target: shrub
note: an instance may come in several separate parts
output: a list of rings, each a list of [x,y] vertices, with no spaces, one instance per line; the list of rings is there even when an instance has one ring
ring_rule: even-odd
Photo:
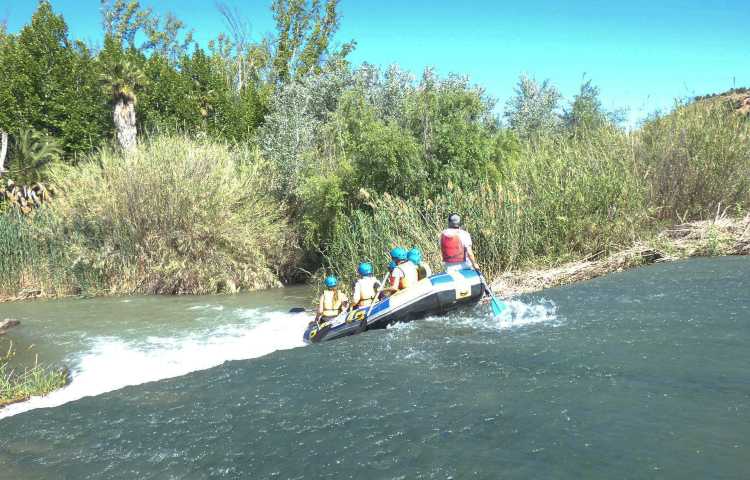
[[[641,168],[650,181],[650,203],[659,209],[659,218],[673,220],[692,220],[715,214],[719,204],[729,207],[750,205],[750,121],[734,113],[731,103],[724,101],[706,101],[688,105],[680,106],[667,116],[655,119],[643,126],[637,156]]]
[[[278,282],[277,274],[289,260],[284,208],[269,199],[263,178],[267,164],[244,150],[233,151],[225,144],[193,141],[183,137],[159,137],[140,146],[136,152],[125,156],[105,150],[75,168],[60,166],[51,173],[62,194],[52,209],[60,219],[73,262],[73,270],[87,272],[94,289],[123,293],[206,293],[272,286]]]
[[[447,215],[452,211],[460,212],[464,219],[465,227],[472,235],[478,260],[488,276],[496,275],[506,268],[517,268],[536,262],[560,263],[570,258],[611,250],[631,243],[649,224],[645,201],[644,183],[635,170],[630,137],[614,129],[605,128],[588,137],[567,139],[560,137],[547,138],[533,145],[527,144],[520,153],[521,161],[506,162],[500,183],[486,183],[475,190],[445,185],[442,193],[431,199],[419,196],[405,200],[397,196],[373,194],[369,206],[353,211],[347,218],[338,221],[331,240],[323,249],[327,268],[346,278],[352,278],[358,261],[368,260],[383,267],[388,261],[388,250],[396,245],[420,246],[434,271],[441,268],[438,235],[445,226]]]

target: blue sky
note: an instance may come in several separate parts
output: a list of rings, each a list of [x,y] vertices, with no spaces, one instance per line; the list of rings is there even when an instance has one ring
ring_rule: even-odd
[[[441,75],[451,72],[466,74],[503,105],[512,94],[519,75],[525,73],[539,80],[550,79],[568,100],[576,93],[584,75],[601,89],[603,104],[610,109],[627,107],[631,124],[657,109],[669,109],[675,99],[726,90],[734,86],[750,86],[750,0],[700,1],[636,1],[621,2],[586,0],[575,2],[529,0],[518,2],[484,1],[367,1],[341,0],[342,22],[337,41],[357,40],[357,48],[351,58],[356,65],[364,61],[384,66],[395,62],[418,75],[425,66],[434,66]],[[225,27],[212,0],[141,0],[142,4],[154,6],[158,12],[172,11],[194,30],[196,38],[203,45]],[[99,43],[101,32],[98,0],[52,0],[53,8],[64,16],[74,37]],[[249,23],[254,38],[260,38],[274,29],[268,0],[243,1],[227,0],[229,6],[236,6]],[[9,30],[16,31],[28,21],[37,4],[36,0],[0,0],[0,18],[7,18]]]

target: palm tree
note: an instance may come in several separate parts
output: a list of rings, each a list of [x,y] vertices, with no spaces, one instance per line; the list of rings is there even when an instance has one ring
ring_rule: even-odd
[[[118,142],[124,151],[131,151],[136,147],[137,141],[136,116],[135,107],[137,100],[136,91],[146,85],[147,78],[139,66],[127,59],[119,58],[106,65],[105,70],[100,76],[100,83],[107,93],[111,96],[114,106],[113,118],[116,129]]]
[[[21,185],[28,185],[45,180],[46,170],[50,163],[56,162],[61,158],[63,151],[58,140],[31,129],[26,129],[21,131],[15,139],[13,153],[8,170],[9,176]]]

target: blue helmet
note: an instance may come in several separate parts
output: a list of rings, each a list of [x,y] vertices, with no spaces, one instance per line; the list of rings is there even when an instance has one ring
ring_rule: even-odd
[[[371,263],[367,262],[361,262],[358,267],[358,273],[363,276],[368,276],[373,274],[373,267]]]
[[[392,259],[398,262],[399,261],[403,261],[407,260],[408,253],[407,252],[405,248],[401,247],[396,247],[391,250],[391,255]]]
[[[327,288],[335,288],[337,285],[337,280],[335,276],[329,276],[325,278],[325,284]]]
[[[392,260],[392,261],[389,262],[388,267],[389,270],[392,271],[397,267],[396,262]]]
[[[407,256],[410,261],[416,265],[420,264],[422,260],[422,255],[421,251],[418,247],[414,247],[409,251]]]

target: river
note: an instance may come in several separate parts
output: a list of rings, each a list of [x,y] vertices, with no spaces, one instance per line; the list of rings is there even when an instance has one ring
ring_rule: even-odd
[[[308,317],[286,313],[289,307],[309,303],[310,289],[293,288],[228,297],[145,297],[50,301],[1,305],[3,317],[19,318],[24,324],[9,334],[26,357],[35,351],[45,360],[70,365],[74,381],[59,392],[0,410],[0,479],[251,478],[255,479],[348,478],[356,479],[469,478],[691,478],[742,479],[750,468],[750,257],[700,259],[641,268],[516,299],[500,320],[491,318],[487,306],[304,348],[300,338]]]

